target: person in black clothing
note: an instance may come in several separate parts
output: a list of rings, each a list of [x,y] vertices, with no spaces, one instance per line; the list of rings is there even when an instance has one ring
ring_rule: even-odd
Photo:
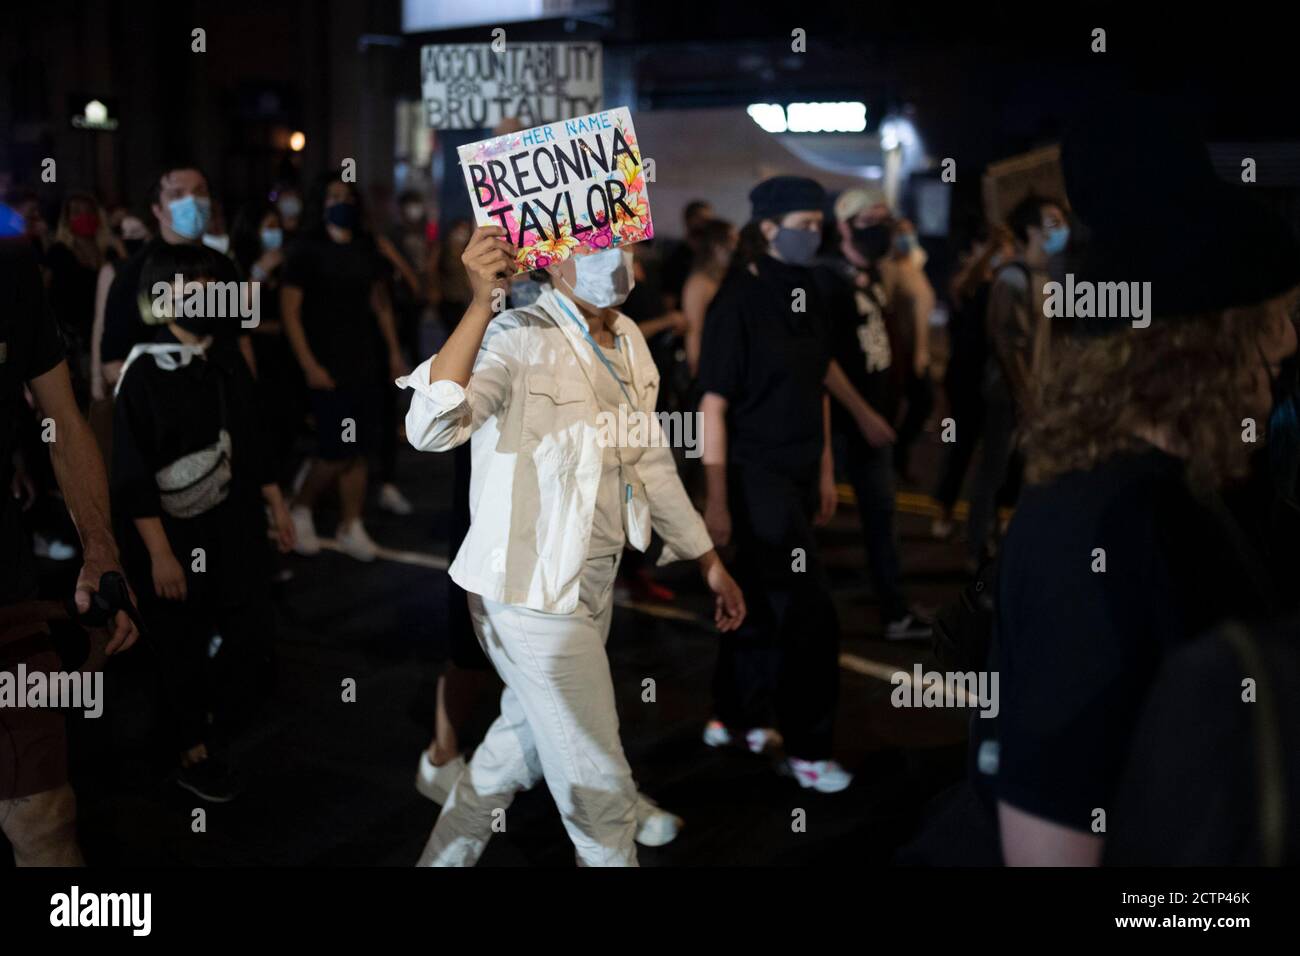
[[[703,458],[708,491],[705,520],[716,546],[736,545],[737,579],[754,606],[742,629],[722,637],[714,684],[715,718],[705,730],[705,742],[717,746],[730,742],[734,731],[745,732],[750,750],[761,751],[784,736],[787,768],[801,785],[832,793],[846,789],[852,777],[830,757],[838,688],[838,621],[812,528],[832,517],[837,500],[829,438],[829,390],[844,403],[864,431],[887,436],[887,427],[857,393],[832,358],[826,317],[810,268],[820,243],[825,193],[815,181],[796,177],[774,177],[752,190],[753,223],[766,242],[766,253],[731,270],[710,307],[705,323],[699,373]]]
[[[81,538],[84,562],[76,583],[76,610],[85,614],[105,572],[122,571],[109,520],[108,491],[103,464],[88,425],[78,411],[70,383],[63,342],[46,306],[36,252],[26,238],[0,238],[0,487],[6,491],[0,498],[0,670],[12,672],[21,664],[31,673],[63,670],[42,615],[31,615],[31,603],[38,595],[31,544],[22,527],[20,500],[8,493],[15,475],[15,445],[20,424],[33,414],[23,393],[29,387],[42,416],[52,418],[57,439],[49,444],[54,470]],[[76,799],[67,777],[66,741],[63,714],[48,708],[0,709],[0,827],[11,844],[17,865],[79,865],[82,861],[76,838]],[[113,655],[134,645],[138,633],[125,612],[118,611],[104,650]],[[0,223],[7,220],[8,209],[0,204]]]
[[[368,472],[365,453],[380,442],[379,430],[393,425],[382,417],[379,389],[380,369],[373,338],[376,324],[384,342],[389,378],[401,377],[405,370],[396,335],[396,326],[384,282],[384,268],[373,238],[366,230],[357,187],[335,175],[321,182],[307,211],[314,218],[290,251],[284,270],[281,305],[286,334],[305,376],[317,431],[318,454],[292,503],[298,554],[311,555],[320,551],[311,511],[321,493],[337,485],[341,508],[337,539],[340,550],[357,560],[374,561],[378,550],[361,522]]]
[[[990,665],[1000,676],[1000,712],[995,719],[972,719],[973,778],[996,812],[1003,858],[1009,864],[1096,865],[1107,841],[1104,816],[1112,811],[1141,708],[1164,657],[1227,618],[1257,620],[1269,616],[1275,604],[1269,572],[1219,492],[1245,475],[1258,440],[1266,437],[1270,452],[1298,447],[1295,307],[1300,299],[1300,248],[1287,224],[1219,180],[1193,128],[1163,104],[1141,101],[1107,105],[1078,122],[1063,144],[1063,167],[1072,208],[1093,233],[1075,281],[1093,283],[1141,276],[1154,292],[1145,318],[1080,319],[1077,341],[1056,341],[1040,403],[1023,425],[1027,482],[999,558],[994,648]],[[1279,455],[1278,493],[1294,494],[1296,460]]]
[[[955,434],[945,456],[934,496],[941,512],[932,522],[931,535],[942,540],[950,537],[954,530],[953,511],[984,426],[983,382],[989,347],[986,325],[989,296],[995,268],[1015,254],[1011,234],[1004,226],[994,226],[984,242],[977,242],[950,284],[950,297],[953,307],[949,330],[949,357],[944,377],[944,388],[948,403],[948,413],[955,425]]]
[[[231,235],[232,253],[241,272],[259,285],[260,313],[258,323],[250,332],[263,406],[266,410],[277,479],[286,488],[293,478],[295,440],[306,415],[305,389],[300,369],[289,346],[280,313],[280,292],[284,261],[284,232],[277,207],[266,201],[254,201],[241,208],[234,219]]]
[[[155,333],[142,319],[138,301],[141,273],[145,260],[166,245],[200,244],[211,215],[211,201],[208,181],[204,173],[192,164],[167,166],[156,180],[151,199],[151,210],[158,224],[158,235],[122,264],[115,274],[105,305],[104,328],[100,344],[100,359],[106,384],[111,387],[117,382],[122,366],[134,345],[152,340]],[[239,275],[233,262],[224,256],[213,266],[217,271],[214,279],[221,282],[238,281]]]
[[[198,245],[180,244],[160,247],[144,266],[141,281],[142,314],[156,325],[154,341],[135,345],[125,363],[116,393],[112,474],[113,508],[128,575],[141,597],[141,612],[159,653],[169,741],[181,759],[175,782],[207,801],[224,803],[237,792],[227,765],[211,751],[206,717],[216,695],[204,685],[211,641],[218,634],[222,642],[214,663],[218,691],[242,694],[269,659],[275,619],[269,597],[269,555],[265,509],[269,508],[280,550],[286,551],[293,543],[292,523],[277,484],[255,382],[237,345],[238,318],[183,314],[174,306],[174,276],[184,276],[185,284],[212,282],[224,256]]]
[[[896,437],[889,423],[896,417],[900,403],[885,312],[885,296],[872,262],[855,236],[865,230],[875,199],[867,189],[847,190],[834,203],[839,255],[820,260],[814,272],[819,293],[827,311],[832,355],[855,390],[861,395],[879,420],[866,434],[844,403],[832,403],[832,430],[837,456],[855,491],[873,588],[879,603],[884,636],[890,640],[925,639],[932,631],[927,621],[910,607],[901,585],[901,568],[894,526],[895,483],[891,443]]]

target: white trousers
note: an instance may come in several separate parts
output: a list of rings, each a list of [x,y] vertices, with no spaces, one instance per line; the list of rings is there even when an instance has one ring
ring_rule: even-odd
[[[581,582],[579,603],[571,614],[549,614],[468,594],[470,614],[479,640],[505,685],[499,714],[445,803],[418,863],[423,866],[470,866],[476,863],[492,833],[508,825],[506,811],[516,794],[545,779],[575,848],[579,866],[636,866],[637,791],[620,741],[613,684],[605,648],[612,616],[613,588],[620,555],[588,559]]]

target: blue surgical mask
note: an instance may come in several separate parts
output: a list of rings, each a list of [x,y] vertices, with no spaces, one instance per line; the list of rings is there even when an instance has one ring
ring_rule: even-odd
[[[780,227],[772,241],[773,250],[777,253],[781,260],[789,264],[799,266],[808,266],[813,262],[821,242],[821,234],[819,230],[799,229]]]
[[[894,246],[897,251],[902,254],[908,254],[920,246],[917,237],[913,234],[908,233],[897,236],[894,241]]]
[[[195,240],[202,238],[210,219],[211,203],[209,198],[188,195],[168,203],[168,207],[171,219],[171,228],[179,235],[186,239]]]
[[[1064,225],[1047,230],[1043,245],[1044,250],[1047,255],[1055,255],[1064,251],[1070,236],[1070,229],[1068,225]]]
[[[268,251],[277,250],[281,248],[283,240],[283,233],[281,229],[277,228],[260,230],[260,238],[263,249]]]

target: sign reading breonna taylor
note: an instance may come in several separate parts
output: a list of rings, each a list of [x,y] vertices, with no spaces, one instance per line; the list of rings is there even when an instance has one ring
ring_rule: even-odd
[[[474,129],[494,126],[504,118],[514,118],[527,127],[597,111],[601,107],[602,73],[601,44],[556,42],[552,43],[509,43],[494,51],[493,44],[455,44],[423,46],[421,53],[422,95],[429,127],[436,129]]]
[[[622,107],[524,130],[461,146],[458,151],[478,224],[503,226],[516,250],[517,271],[540,269],[582,251],[598,251],[654,237],[642,160],[629,110]]]

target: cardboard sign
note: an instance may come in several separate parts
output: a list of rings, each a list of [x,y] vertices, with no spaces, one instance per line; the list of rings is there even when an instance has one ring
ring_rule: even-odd
[[[518,271],[538,269],[585,251],[597,251],[654,237],[640,150],[628,108],[622,107],[464,145],[458,151],[478,225],[503,225],[517,251]]]
[[[595,112],[601,107],[602,75],[601,47],[599,43],[556,43],[510,43],[497,53],[490,44],[456,44],[424,46],[421,51],[422,95],[429,127],[436,129],[475,129],[492,127],[509,116],[527,127],[554,122],[567,117]]]

